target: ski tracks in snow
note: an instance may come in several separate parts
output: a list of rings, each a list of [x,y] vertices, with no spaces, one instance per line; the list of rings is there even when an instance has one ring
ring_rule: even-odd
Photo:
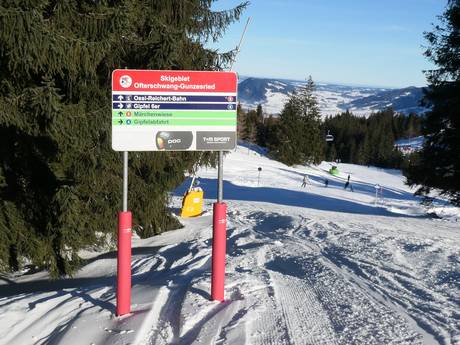
[[[212,225],[210,215],[195,220],[190,232],[163,234],[164,244],[154,248],[138,249],[132,268],[133,274],[134,318],[114,319],[109,315],[114,296],[114,289],[99,282],[100,286],[88,286],[86,292],[71,288],[29,297],[25,295],[17,297],[22,303],[6,299],[0,300],[0,307],[26,309],[33,316],[17,325],[3,325],[14,330],[4,340],[12,344],[28,344],[20,330],[28,329],[28,336],[35,333],[34,344],[58,344],[74,338],[89,323],[98,323],[90,337],[98,344],[184,345],[189,344],[249,344],[254,345],[329,344],[333,345],[352,344],[431,344],[460,345],[460,266],[458,245],[441,223],[425,219],[395,219],[362,217],[326,212],[320,213],[298,208],[284,208],[262,203],[240,203],[228,216],[227,264],[225,302],[210,302]],[[56,316],[49,308],[60,309],[60,320],[53,320]],[[144,320],[141,326],[136,325],[136,312]],[[437,232],[429,231],[435,225]]]
[[[248,214],[248,220],[257,219],[253,229],[260,239],[265,237],[273,247],[267,254],[265,266],[273,280],[272,284],[275,288],[275,299],[283,311],[289,343],[298,344],[323,343],[356,344],[458,344],[460,328],[458,313],[458,290],[455,286],[455,271],[458,278],[458,267],[439,267],[444,260],[437,260],[436,256],[449,256],[453,262],[457,248],[452,241],[440,238],[421,240],[412,234],[405,233],[404,228],[395,223],[393,228],[377,227],[373,224],[345,224],[342,219],[340,225],[327,219],[310,219],[301,215],[295,216],[277,213],[259,211]],[[316,319],[321,326],[321,334],[314,336],[298,325],[305,325],[310,331],[315,330],[315,325],[308,325],[311,319],[310,311],[316,309]],[[299,314],[304,322],[292,322],[294,329],[289,326],[291,318],[297,318]],[[414,248],[419,252],[414,265],[413,242],[418,243]],[[444,281],[450,277],[449,284]],[[429,249],[423,253],[425,246]]]
[[[368,344],[459,344],[458,287],[454,278],[458,271],[454,244],[441,237],[432,240],[412,234],[403,233],[405,222],[395,223],[388,229],[377,221],[369,223],[368,219],[360,223],[355,216],[350,223],[346,218],[332,220],[326,216],[279,211],[252,204],[229,213],[228,222],[227,271],[226,278],[226,302],[210,302],[210,243],[211,227],[207,228],[209,235],[164,249],[165,273],[169,270],[168,297],[154,306],[161,311],[143,344]],[[442,260],[438,256],[451,256],[452,267],[441,267]]]
[[[288,336],[285,344],[381,344],[385,343],[404,344],[417,344],[417,335],[407,328],[403,319],[387,308],[367,297],[362,291],[345,279],[341,272],[336,272],[323,257],[320,243],[327,238],[328,228],[314,221],[301,217],[295,217],[274,213],[265,214],[258,212],[249,216],[259,219],[254,229],[261,237],[265,237],[275,244],[267,257],[265,268],[271,277],[274,289],[277,308],[281,310],[284,323],[280,325]],[[275,243],[283,243],[282,247]]]

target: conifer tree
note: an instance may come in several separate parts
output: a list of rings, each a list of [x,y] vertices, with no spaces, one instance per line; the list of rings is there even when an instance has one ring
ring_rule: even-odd
[[[259,123],[263,123],[264,121],[264,117],[262,107],[261,103],[260,105],[259,103],[256,109],[257,119],[258,124]]]
[[[120,209],[122,176],[120,155],[110,148],[111,71],[116,68],[217,70],[226,66],[232,58],[233,52],[221,53],[207,47],[207,43],[222,36],[229,24],[238,19],[247,3],[243,3],[228,11],[214,12],[211,8],[213,1],[166,1],[134,0],[130,2],[77,0],[62,1],[40,0],[0,0],[0,269],[16,270],[25,263],[48,268],[54,276],[73,272],[79,262],[78,251],[84,247],[101,244],[105,239],[105,235],[116,231],[116,213]],[[159,153],[134,153],[130,155],[130,208],[133,212],[135,227],[140,235],[149,236],[181,225],[167,210],[167,193],[184,180],[184,172],[193,168],[199,155],[192,153]],[[204,155],[203,162],[210,162],[210,155]]]
[[[246,119],[246,114],[241,105],[241,103],[238,103],[237,110],[237,136],[239,140],[246,140],[246,135],[245,137],[246,129],[246,125],[245,127]]]
[[[423,149],[418,156],[414,158],[406,171],[409,185],[421,185],[417,193],[426,194],[433,188],[439,190],[445,195],[451,198],[454,203],[460,206],[460,53],[460,0],[449,0],[444,14],[440,18],[442,24],[434,26],[434,31],[424,34],[430,45],[424,54],[438,67],[426,73],[429,85],[425,98],[426,104],[431,106],[431,111],[427,114],[423,129],[423,133],[426,139]]]
[[[288,101],[285,105],[280,117],[278,136],[278,141],[275,154],[278,159],[283,162],[290,165],[304,163],[319,163],[323,157],[324,147],[324,140],[321,135],[320,110],[316,98],[313,93],[315,89],[314,83],[310,75],[306,84],[293,93]]]
[[[327,144],[327,156],[330,157],[331,148],[334,147],[337,153],[337,157],[343,162],[361,164],[370,164],[383,167],[390,167],[399,168],[402,158],[401,154],[394,148],[394,141],[403,137],[406,132],[408,127],[411,122],[406,120],[404,116],[395,114],[392,109],[387,109],[373,114],[367,118],[355,116],[348,111],[333,117],[326,118],[323,127],[331,132],[334,136],[334,141]]]
[[[264,124],[264,139],[263,144],[260,145],[267,147],[271,152],[272,152],[276,150],[276,144],[278,140],[277,138],[278,132],[278,126],[279,118],[271,115],[265,119]]]
[[[256,143],[257,141],[258,127],[258,116],[256,111],[255,110],[251,110],[246,113],[245,118],[245,135],[244,135],[246,140],[252,143]]]

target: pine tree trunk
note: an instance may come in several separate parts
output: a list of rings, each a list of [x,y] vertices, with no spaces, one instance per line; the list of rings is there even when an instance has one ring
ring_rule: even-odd
[[[8,260],[9,258],[8,264],[11,271],[18,271],[19,269],[18,252],[17,247],[15,244],[11,244],[9,247],[9,253]]]

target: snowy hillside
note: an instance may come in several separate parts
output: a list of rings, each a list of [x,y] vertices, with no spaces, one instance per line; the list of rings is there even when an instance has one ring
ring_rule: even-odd
[[[423,97],[423,88],[409,87],[408,88],[388,90],[377,92],[376,94],[362,98],[355,99],[349,103],[351,109],[360,109],[365,110],[366,108],[369,112],[376,111],[386,108],[391,107],[397,111],[405,113],[424,113],[427,109],[421,106],[420,103]]]
[[[421,150],[425,141],[425,137],[423,136],[419,136],[413,138],[396,140],[398,141],[395,142],[395,147],[405,154],[413,153],[413,152]]]
[[[329,163],[311,167],[286,167],[247,147],[239,146],[237,150],[227,155],[224,164],[224,197],[228,205],[226,302],[210,302],[211,218],[210,209],[216,193],[216,169],[202,169],[198,175],[205,193],[207,211],[202,217],[182,220],[185,228],[143,240],[133,239],[133,314],[122,318],[114,317],[116,261],[116,253],[86,253],[87,262],[74,278],[50,282],[42,272],[19,276],[0,276],[0,344],[16,345],[39,344],[233,344],[377,344],[460,344],[460,211],[437,200],[430,210],[423,207],[404,183],[399,171],[340,164],[340,177],[328,175]],[[171,207],[177,213],[187,182],[173,193]],[[342,189],[349,174],[354,192]],[[375,198],[375,183],[383,187],[383,197]],[[306,172],[312,182],[304,188],[299,187]],[[427,216],[435,210],[443,219]],[[330,186],[323,186],[327,177]],[[258,182],[258,167],[262,170]]]
[[[351,86],[332,84],[318,83],[316,94],[320,107],[323,116],[330,115],[334,115],[348,109],[357,115],[361,115],[365,116],[373,112],[384,109],[388,107],[393,107],[397,112],[408,113],[412,112],[421,113],[427,111],[419,105],[422,98],[422,88],[411,87],[400,89],[389,89]],[[279,79],[269,79],[245,77],[240,81],[238,90],[239,100],[243,106],[250,108],[254,108],[261,103],[266,113],[271,114],[279,114],[292,91],[305,82]]]

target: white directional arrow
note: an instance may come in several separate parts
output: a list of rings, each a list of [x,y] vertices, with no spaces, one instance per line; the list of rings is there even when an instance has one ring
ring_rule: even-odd
[[[123,108],[123,104],[121,103],[119,103],[118,106],[119,109]]]
[[[124,98],[122,95],[119,95],[118,98],[118,100],[122,101]]]

